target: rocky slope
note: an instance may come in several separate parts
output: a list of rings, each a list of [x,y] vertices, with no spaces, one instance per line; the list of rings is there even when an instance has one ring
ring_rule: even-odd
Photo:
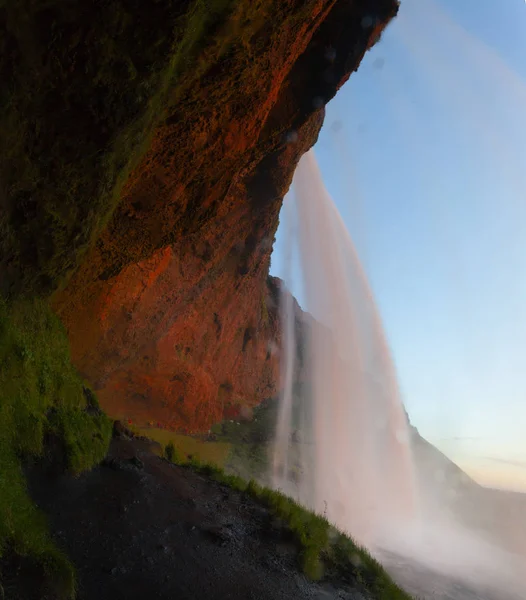
[[[182,67],[175,89],[167,94],[166,107],[150,141],[149,149],[127,179],[107,228],[88,252],[66,287],[55,295],[53,304],[68,328],[74,363],[95,387],[102,404],[110,413],[140,421],[154,420],[183,431],[202,431],[243,405],[255,405],[276,392],[278,357],[273,350],[281,341],[273,290],[267,279],[270,257],[281,204],[300,156],[315,142],[323,120],[323,107],[353,71],[398,8],[395,0],[269,0],[235,3],[217,18],[203,39],[197,62],[187,69]],[[201,3],[187,3],[190,20]]]
[[[154,453],[150,442],[120,434],[112,443],[108,457],[101,466],[78,478],[52,476],[40,466],[29,473],[32,494],[49,518],[53,536],[68,553],[79,570],[77,599],[121,600],[148,597],[160,600],[205,598],[209,600],[245,599],[259,600],[303,599],[324,600],[408,600],[408,596],[395,587],[374,562],[358,549],[342,573],[338,572],[337,563],[331,562],[317,583],[308,580],[300,571],[301,558],[297,542],[285,523],[267,506],[254,500],[250,495],[217,482],[189,468],[172,465]],[[43,600],[42,591],[36,589],[29,570],[15,588],[9,580],[4,581],[5,589],[16,593],[7,597]]]

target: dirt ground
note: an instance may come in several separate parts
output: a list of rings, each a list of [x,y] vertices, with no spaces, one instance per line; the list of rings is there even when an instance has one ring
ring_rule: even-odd
[[[78,478],[57,475],[50,482],[50,474],[40,471],[30,474],[32,496],[49,517],[53,535],[61,547],[65,549],[78,569],[79,583],[78,600],[129,600],[145,598],[152,600],[261,600],[328,599],[364,600],[363,595],[356,591],[307,581],[298,568],[297,550],[285,531],[265,509],[249,498],[188,469],[170,464],[151,451],[151,441],[121,438],[113,440],[109,455],[103,465]]]

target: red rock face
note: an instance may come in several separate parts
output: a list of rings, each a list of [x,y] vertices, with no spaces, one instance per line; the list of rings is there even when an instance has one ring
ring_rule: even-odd
[[[269,289],[267,281],[271,252],[281,204],[300,156],[315,142],[323,119],[323,106],[336,92],[396,10],[395,0],[321,0],[303,1],[267,0],[252,21],[240,25],[244,10],[237,10],[225,27],[240,27],[236,43],[201,76],[198,86],[190,86],[174,99],[169,116],[156,132],[150,149],[127,183],[121,202],[108,227],[66,289],[55,298],[55,307],[68,327],[74,362],[97,390],[102,404],[111,415],[126,416],[137,422],[160,421],[168,427],[188,432],[201,431],[244,406],[253,406],[276,393],[280,333],[274,286]]]

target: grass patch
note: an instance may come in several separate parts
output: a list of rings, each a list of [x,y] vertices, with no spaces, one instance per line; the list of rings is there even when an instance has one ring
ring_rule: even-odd
[[[137,428],[138,435],[143,435],[161,444],[166,450],[170,444],[180,456],[182,460],[187,460],[188,455],[194,457],[199,461],[203,463],[213,463],[223,467],[231,452],[231,444],[223,441],[216,442],[206,441],[197,437],[180,434],[166,430],[155,428]]]
[[[273,434],[273,429],[276,417],[277,404],[274,400],[269,400],[254,409],[252,420],[239,422],[227,420],[213,426],[212,430],[214,441],[202,437],[185,435],[166,430],[153,427],[136,427],[128,425],[136,435],[147,437],[161,444],[166,450],[171,443],[181,460],[172,462],[185,462],[190,457],[194,457],[199,463],[210,464],[215,464],[248,480],[252,478],[258,478],[265,473],[268,468],[268,447]]]
[[[400,589],[385,571],[381,564],[364,549],[355,544],[349,537],[333,529],[333,540],[326,554],[326,563],[330,571],[343,580],[348,580],[352,578],[357,581],[376,598],[380,600],[407,600],[411,598],[407,593]]]
[[[164,452],[166,459],[172,463],[177,464],[182,464],[183,460],[182,456],[180,454],[176,448],[173,442],[169,442],[167,446],[165,447]]]
[[[49,536],[45,516],[35,507],[28,494],[22,464],[24,460],[41,457],[46,453],[45,436],[52,436],[61,446],[66,468],[73,474],[77,474],[100,462],[105,455],[111,436],[111,422],[98,410],[93,396],[86,388],[70,361],[68,340],[61,323],[44,302],[40,300],[21,302],[12,307],[0,298],[0,559],[6,559],[10,553],[38,564],[46,579],[60,597],[73,597],[75,593],[75,577],[73,568],[64,554],[56,548]]]
[[[235,490],[246,494],[269,508],[271,512],[293,536],[298,546],[299,551],[300,565],[305,575],[312,580],[320,580],[327,576],[335,576],[359,589],[365,590],[378,600],[411,600],[409,595],[397,586],[381,565],[362,547],[358,545],[348,536],[339,531],[330,524],[326,518],[310,511],[282,493],[263,487],[253,480],[247,481],[236,475],[228,475],[221,467],[211,463],[203,463],[195,458],[183,464],[204,475]]]

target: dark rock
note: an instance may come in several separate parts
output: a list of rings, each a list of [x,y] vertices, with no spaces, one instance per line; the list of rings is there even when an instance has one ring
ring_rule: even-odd
[[[102,414],[98,401],[95,395],[91,389],[87,387],[83,386],[83,393],[86,400],[86,412],[91,415],[98,416]]]
[[[130,463],[138,469],[142,470],[144,468],[144,464],[136,455],[129,460]]]
[[[226,527],[220,526],[209,526],[203,528],[203,531],[212,539],[218,543],[224,545],[230,542],[233,538],[232,534]]]
[[[133,432],[129,429],[120,421],[116,420],[113,424],[113,437],[119,437],[130,438],[134,437]]]

